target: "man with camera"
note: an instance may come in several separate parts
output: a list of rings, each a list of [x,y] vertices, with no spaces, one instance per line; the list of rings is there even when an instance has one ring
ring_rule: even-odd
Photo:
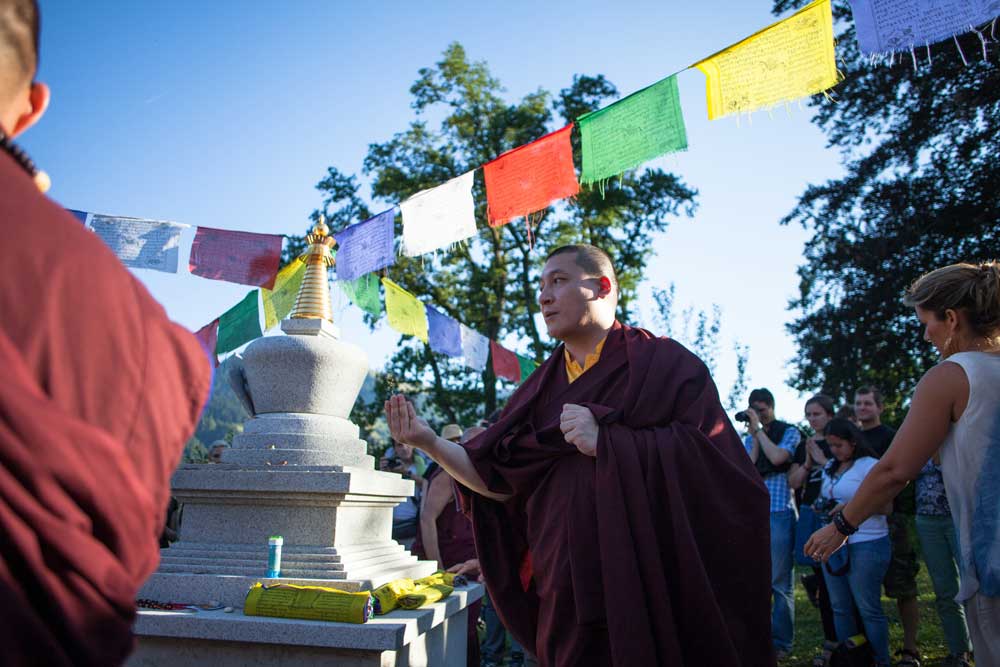
[[[793,455],[800,439],[798,428],[774,418],[774,397],[767,388],[758,388],[750,393],[747,410],[735,414],[735,420],[747,422],[748,433],[744,440],[745,449],[762,477],[770,496],[770,538],[772,603],[772,640],[779,660],[791,651],[794,635],[793,549],[794,539],[795,509],[793,496],[786,474],[791,465]]]

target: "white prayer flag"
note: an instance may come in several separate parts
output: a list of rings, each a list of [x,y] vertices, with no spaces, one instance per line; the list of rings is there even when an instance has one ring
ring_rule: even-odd
[[[475,209],[472,193],[474,169],[437,187],[421,191],[399,204],[402,214],[402,253],[409,257],[419,256],[464,240],[476,234]]]
[[[489,339],[485,337],[463,324],[460,324],[461,332],[461,341],[463,356],[467,366],[478,371],[483,371],[487,364],[490,348],[489,343]]]
[[[91,214],[91,228],[112,250],[126,266],[174,273],[178,271],[180,236],[185,226],[175,223],[125,217],[119,217]]]

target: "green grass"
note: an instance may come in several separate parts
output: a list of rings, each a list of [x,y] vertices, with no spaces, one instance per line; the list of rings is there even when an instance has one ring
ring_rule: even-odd
[[[795,599],[796,603],[795,638],[792,655],[780,663],[780,667],[811,667],[813,657],[818,653],[824,640],[819,611],[811,605],[799,580],[799,575],[809,572],[809,568],[798,568],[795,577]],[[938,667],[948,652],[941,626],[934,604],[935,596],[923,562],[918,577],[918,599],[920,610],[920,622],[918,634],[918,646],[923,657],[922,664],[926,667]],[[883,596],[882,603],[889,621],[890,635],[890,651],[893,655],[902,646],[902,629],[895,601]]]

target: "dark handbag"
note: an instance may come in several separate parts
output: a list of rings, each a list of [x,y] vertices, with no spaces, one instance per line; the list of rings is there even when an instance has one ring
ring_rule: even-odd
[[[850,564],[848,545],[845,545],[832,554],[825,564],[826,571],[832,576],[844,576],[849,572]]]
[[[839,643],[830,656],[829,667],[871,667],[874,663],[874,655],[871,645],[862,633]]]
[[[802,505],[799,510],[799,516],[795,525],[794,536],[794,558],[797,565],[806,566],[818,566],[819,562],[806,555],[804,549],[806,543],[812,534],[824,526],[811,505]]]

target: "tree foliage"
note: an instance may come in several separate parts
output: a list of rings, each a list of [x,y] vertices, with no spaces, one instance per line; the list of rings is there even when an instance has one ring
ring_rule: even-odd
[[[921,375],[935,360],[910,309],[903,307],[900,297],[911,282],[925,272],[957,261],[979,261],[997,256],[1000,167],[1000,71],[997,44],[987,32],[958,37],[962,54],[951,40],[896,57],[893,63],[874,64],[860,54],[847,1],[840,0],[834,3],[838,45],[845,80],[834,89],[834,100],[815,97],[813,122],[827,134],[829,147],[840,152],[845,175],[807,188],[782,223],[799,223],[812,232],[801,267],[799,296],[789,306],[798,314],[788,328],[799,345],[791,383],[802,392],[818,389],[849,400],[855,386],[875,383],[885,391],[890,409],[898,409]],[[774,10],[777,14],[806,3],[798,0],[776,0]]]
[[[570,242],[589,242],[607,249],[619,269],[622,292],[619,317],[628,320],[656,233],[664,231],[673,217],[694,214],[696,192],[675,175],[656,168],[631,174],[602,194],[589,190],[532,218],[531,233],[523,220],[493,229],[486,224],[486,196],[480,172],[474,186],[478,234],[467,243],[445,252],[411,259],[400,256],[388,273],[394,281],[443,312],[494,340],[502,341],[541,362],[554,346],[539,330],[536,284],[542,260],[549,249]],[[555,96],[540,88],[511,103],[485,63],[470,61],[461,45],[452,43],[435,66],[422,68],[410,90],[415,117],[407,128],[386,141],[371,144],[361,172],[370,179],[372,199],[383,204],[370,209],[383,210],[421,190],[437,186],[612,101],[619,93],[604,76],[578,76]],[[494,410],[511,386],[495,377],[489,366],[482,374],[465,368],[461,362],[431,352],[427,345],[405,336],[377,383],[377,404],[356,406],[354,416],[361,423],[375,418],[385,395],[401,386],[425,389],[425,400],[442,419],[470,425]],[[357,178],[332,167],[318,187],[325,195],[322,212],[335,231],[372,213],[363,203]],[[578,137],[574,136],[576,158],[579,162]],[[397,237],[402,220],[397,216]]]

